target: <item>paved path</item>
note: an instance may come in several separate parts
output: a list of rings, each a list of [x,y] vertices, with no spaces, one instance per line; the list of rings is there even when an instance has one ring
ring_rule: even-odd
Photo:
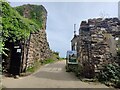
[[[7,77],[3,78],[2,83],[3,81],[3,86],[7,87],[8,88],[108,88],[108,87],[102,84],[96,83],[88,83],[82,82],[72,73],[65,72],[65,61],[60,61],[52,64],[46,65],[41,67],[40,70],[33,74],[29,76],[24,77],[20,77],[20,79],[9,78]]]

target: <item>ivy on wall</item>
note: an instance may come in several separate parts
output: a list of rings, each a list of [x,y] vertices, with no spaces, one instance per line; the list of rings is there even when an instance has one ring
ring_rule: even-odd
[[[34,12],[31,11],[32,15],[31,13],[31,18],[26,18],[21,15],[23,14],[17,11],[23,11],[20,9],[24,9],[24,7],[20,6],[21,7],[17,7],[15,8],[11,7],[9,3],[5,1],[2,1],[0,0],[0,5],[1,3],[0,8],[0,53],[4,53],[3,52],[5,48],[4,47],[4,43],[7,41],[11,42],[15,42],[19,40],[24,40],[28,39],[29,36],[31,32],[35,32],[39,31],[42,27],[42,23],[44,22],[38,22],[43,19],[41,19],[42,11],[41,13],[39,9],[39,12],[39,13],[38,12],[34,13]],[[34,9],[38,10],[38,8],[41,8],[39,7],[38,7]],[[40,19],[40,20],[38,19],[39,17]],[[37,15],[36,17],[34,16]],[[39,14],[35,14],[37,13]]]

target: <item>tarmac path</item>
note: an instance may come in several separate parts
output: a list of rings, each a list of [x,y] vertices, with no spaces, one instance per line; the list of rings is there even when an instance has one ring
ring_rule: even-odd
[[[48,64],[43,66],[35,73],[25,77],[21,77],[18,79],[16,79],[8,77],[4,77],[2,80],[3,86],[5,86],[7,88],[108,88],[108,87],[102,84],[98,83],[93,83],[83,82],[78,79],[73,73],[69,73],[65,71],[65,60],[57,62],[50,64]]]

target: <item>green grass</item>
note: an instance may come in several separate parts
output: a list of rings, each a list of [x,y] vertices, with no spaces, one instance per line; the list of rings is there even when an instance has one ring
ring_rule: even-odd
[[[27,72],[34,72],[35,71],[35,67],[28,67]]]
[[[47,64],[55,62],[55,60],[51,59],[46,59],[48,60],[44,60],[43,63],[43,64]]]
[[[28,67],[27,70],[27,72],[33,73],[39,69],[41,65],[43,65],[55,62],[55,60],[51,59],[47,59],[47,60],[42,61],[44,62],[40,62],[36,61],[32,67]]]
[[[40,62],[36,61],[32,67],[29,67],[27,68],[27,72],[33,73],[34,72],[40,68],[41,64]]]

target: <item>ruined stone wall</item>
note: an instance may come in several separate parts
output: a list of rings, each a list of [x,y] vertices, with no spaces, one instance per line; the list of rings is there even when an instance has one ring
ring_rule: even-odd
[[[40,30],[36,31],[37,32],[32,32],[28,40],[26,41],[25,41],[23,53],[24,53],[23,56],[23,70],[27,68],[28,67],[29,67],[33,66],[36,61],[39,61],[40,63],[44,62],[42,61],[45,60],[51,57],[52,53],[49,47],[49,44],[47,40],[46,32],[45,28],[46,30],[46,28],[47,12],[45,8],[43,7],[45,6],[39,5],[34,5],[26,4],[28,5],[24,5],[16,8],[16,9],[20,14],[26,18],[27,18],[34,21],[34,22],[40,26]]]
[[[90,19],[92,20],[88,20],[88,23],[84,21],[82,22],[81,23],[79,33],[79,37],[80,37],[77,42],[79,42],[78,44],[78,48],[79,47],[77,52],[78,54],[79,52],[78,57],[79,64],[83,66],[84,68],[83,73],[84,73],[86,77],[90,75],[92,75],[93,75],[95,71],[96,73],[100,71],[102,69],[103,65],[105,65],[109,63],[115,62],[114,58],[116,55],[116,42],[114,38],[110,32],[109,34],[109,29],[108,25],[110,25],[106,20],[106,23],[104,23],[104,21],[97,19],[92,19],[94,20]],[[89,75],[86,75],[86,73],[89,74]]]
[[[37,34],[31,34],[30,43],[28,51],[28,60],[27,64],[29,64],[26,66],[31,66],[36,60],[42,62],[42,61],[48,59],[46,58],[50,58],[51,54],[51,53],[48,42],[47,43],[46,31],[44,30],[39,31]]]
[[[29,67],[32,67],[36,61],[40,62],[40,63],[44,62],[42,61],[45,60],[51,57],[51,53],[52,53],[49,47],[49,45],[47,41],[46,32],[45,30],[41,30],[37,33],[32,33],[29,40],[31,41],[28,41],[27,45],[25,45],[24,49],[24,53],[23,66],[23,70]]]

